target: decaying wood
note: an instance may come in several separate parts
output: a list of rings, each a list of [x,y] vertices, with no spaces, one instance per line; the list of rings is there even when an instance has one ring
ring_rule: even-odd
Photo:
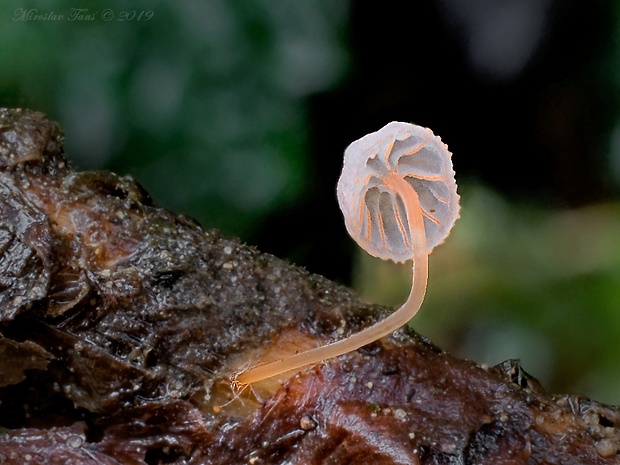
[[[41,114],[24,110],[0,110],[0,428],[0,463],[125,464],[185,463],[198,464],[620,464],[620,410],[575,396],[550,396],[513,361],[489,369],[452,357],[405,328],[361,350],[311,368],[237,392],[232,391],[229,378],[239,369],[279,355],[342,337],[372,323],[388,310],[361,303],[351,291],[212,231],[205,231],[192,220],[157,207],[133,179],[105,172],[74,172],[62,154],[63,136],[60,127]]]

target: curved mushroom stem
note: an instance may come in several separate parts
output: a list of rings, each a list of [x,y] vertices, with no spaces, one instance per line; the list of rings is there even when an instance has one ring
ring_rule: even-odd
[[[384,184],[402,199],[405,205],[409,226],[411,244],[413,248],[413,271],[412,288],[408,298],[400,308],[383,320],[367,328],[344,339],[281,359],[237,374],[233,379],[234,387],[240,387],[266,379],[274,376],[328,359],[333,358],[358,349],[387,335],[406,324],[418,311],[423,301],[427,285],[428,271],[428,258],[425,232],[422,211],[416,192],[408,183],[397,174],[393,174],[384,180]]]

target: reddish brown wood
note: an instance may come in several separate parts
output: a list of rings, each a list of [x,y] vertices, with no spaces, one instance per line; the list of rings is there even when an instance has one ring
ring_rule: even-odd
[[[74,172],[62,154],[62,130],[40,113],[23,110],[0,110],[0,427],[0,464],[129,464],[351,464],[620,464],[620,410],[581,397],[549,395],[513,361],[488,369],[448,355],[419,336],[403,329],[376,343],[294,375],[233,394],[228,380],[241,366],[254,364],[262,351],[289,350],[343,337],[385,316],[387,309],[361,303],[351,291],[247,246],[205,230],[191,220],[157,207],[133,179],[104,172]]]

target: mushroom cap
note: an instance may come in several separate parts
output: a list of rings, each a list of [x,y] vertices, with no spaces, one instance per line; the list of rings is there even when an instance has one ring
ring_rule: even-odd
[[[389,189],[385,180],[396,174],[415,190],[422,212],[428,253],[445,240],[459,215],[459,199],[450,153],[446,145],[430,129],[408,123],[391,122],[377,131],[369,134],[354,142],[345,150],[343,170],[338,182],[337,193],[339,204],[344,216],[347,230],[356,242],[371,255],[379,258],[402,262],[412,259],[413,255],[409,217],[404,205],[412,205],[412,201],[406,202],[400,194]]]

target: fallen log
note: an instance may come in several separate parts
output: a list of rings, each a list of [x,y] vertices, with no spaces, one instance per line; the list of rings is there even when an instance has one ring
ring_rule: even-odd
[[[620,409],[577,396],[549,394],[513,360],[490,368],[452,357],[406,327],[355,352],[235,391],[230,380],[243,368],[353,334],[388,314],[388,308],[362,303],[352,291],[213,231],[205,231],[193,220],[158,207],[136,181],[107,172],[73,172],[63,154],[63,130],[40,113],[18,109],[0,109],[0,428],[0,463],[129,464],[349,464],[620,464]]]

